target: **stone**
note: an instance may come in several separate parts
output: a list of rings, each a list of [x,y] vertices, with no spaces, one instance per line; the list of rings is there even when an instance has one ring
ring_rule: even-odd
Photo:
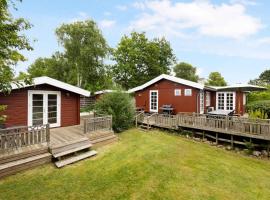
[[[217,145],[218,148],[223,148],[223,145]]]
[[[254,151],[253,150],[252,155],[258,157],[261,155],[261,152],[259,151]]]
[[[201,139],[196,137],[192,138],[196,141],[201,141]]]

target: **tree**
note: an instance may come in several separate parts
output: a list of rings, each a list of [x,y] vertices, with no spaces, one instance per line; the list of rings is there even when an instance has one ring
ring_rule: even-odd
[[[73,69],[72,74],[77,76],[73,79],[75,79],[77,86],[81,87],[95,91],[99,86],[99,85],[106,75],[107,71],[106,66],[103,62],[110,50],[101,32],[98,28],[95,22],[91,20],[82,21],[76,22],[69,24],[63,24],[56,30],[56,34],[59,42],[63,45],[64,49],[64,54],[67,59],[70,68]]]
[[[11,88],[10,84],[14,77],[14,72],[13,67],[20,61],[25,61],[26,59],[20,52],[20,50],[33,50],[26,36],[22,34],[22,31],[29,29],[31,26],[29,22],[22,18],[14,19],[11,15],[8,9],[11,3],[15,9],[14,2],[7,0],[1,0],[0,3],[0,91],[4,92],[8,92]]]
[[[211,72],[209,75],[206,85],[213,86],[226,86],[227,84],[226,82],[222,76],[219,72]]]
[[[53,57],[47,58],[40,58],[36,59],[34,63],[30,65],[30,66],[27,70],[28,74],[33,78],[35,77],[46,76],[65,82],[75,85],[76,85],[76,76],[73,76],[73,71],[75,70],[70,67],[68,62],[64,55],[62,53],[56,52],[56,53],[51,56]]]
[[[175,76],[181,78],[192,81],[197,82],[198,82],[199,76],[197,75],[196,74],[197,69],[190,64],[188,63],[182,62],[174,66],[173,71],[174,69],[175,75]]]
[[[142,84],[161,74],[170,74],[170,67],[175,61],[175,57],[172,49],[168,41],[163,38],[160,39],[156,38],[152,40],[147,39],[144,33],[131,32],[130,38],[126,35],[122,37],[120,42],[117,47],[113,52],[113,59],[116,63],[112,68],[113,73],[113,77],[116,83],[120,84],[123,88],[128,89]]]
[[[257,79],[251,80],[249,82],[250,84],[259,85],[270,85],[270,69],[266,69],[268,70],[263,71],[259,76]]]
[[[0,92],[10,92],[11,88],[11,83],[14,77],[14,72],[13,67],[20,61],[24,61],[27,59],[18,51],[23,50],[33,50],[29,42],[25,35],[22,34],[22,31],[29,29],[31,26],[29,22],[22,18],[14,19],[11,15],[8,9],[11,3],[15,9],[14,2],[6,0],[1,0],[0,3]],[[6,116],[1,114],[7,107],[4,105],[0,105],[0,124],[5,120]],[[25,79],[24,82],[29,83],[29,79]],[[18,85],[20,83],[15,81]]]
[[[135,113],[135,109],[133,101],[129,94],[120,90],[118,90],[118,91],[110,93],[104,94],[97,102],[95,106],[95,111],[96,109],[97,113],[103,114],[107,114],[112,115],[113,120],[113,124],[112,124],[114,131],[119,132],[120,132],[129,128],[133,125],[134,117]]]

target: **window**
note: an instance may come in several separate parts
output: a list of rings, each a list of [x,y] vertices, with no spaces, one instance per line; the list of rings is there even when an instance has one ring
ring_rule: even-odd
[[[158,112],[158,91],[156,90],[151,90],[150,93],[150,112]]]
[[[177,96],[181,96],[181,89],[175,89],[174,91],[174,95]]]
[[[217,95],[217,109],[220,110],[234,110],[235,108],[234,100],[235,96],[234,92],[218,92]]]
[[[190,89],[185,89],[185,96],[192,96],[192,90]]]
[[[206,102],[205,104],[207,105],[205,106],[210,106],[211,104],[211,99],[210,92],[206,92],[206,100],[205,98]]]

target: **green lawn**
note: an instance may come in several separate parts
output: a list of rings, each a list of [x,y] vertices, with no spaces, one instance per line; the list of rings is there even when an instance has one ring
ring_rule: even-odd
[[[121,134],[119,142],[103,148],[99,150],[99,154],[96,158],[85,160],[58,170],[51,164],[46,165],[12,176],[6,178],[0,181],[0,200],[18,199],[22,200],[35,199],[41,200],[46,199],[102,199],[106,200],[113,199],[211,199],[222,199],[226,200],[231,199],[243,200],[252,199],[270,199],[270,162],[258,160],[240,155],[180,137],[156,131],[148,132],[142,132],[136,129],[132,129]]]

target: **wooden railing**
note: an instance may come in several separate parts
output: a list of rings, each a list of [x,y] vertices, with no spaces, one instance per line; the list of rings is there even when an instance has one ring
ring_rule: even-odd
[[[93,117],[85,118],[84,121],[84,134],[89,133],[100,130],[112,130],[112,116],[101,116],[99,117]]]
[[[135,125],[137,128],[138,124],[138,123],[143,122],[144,118],[144,111],[138,111],[137,113],[136,111],[135,120]]]
[[[258,135],[265,137],[270,138],[270,124],[267,120],[258,122],[256,120],[239,118],[235,117],[226,117],[216,118],[211,116],[205,115],[195,115],[179,114],[177,115],[178,121],[178,126],[190,127],[199,128],[204,130],[208,130],[222,132],[228,132],[241,134],[241,133],[245,134],[249,134]]]
[[[176,115],[166,115],[154,113],[156,114],[148,115],[143,114],[138,115],[137,122],[146,124],[148,126],[154,126],[173,129],[178,129],[176,128],[181,127],[194,128],[209,131],[232,134],[241,135],[247,135],[245,136],[251,135],[256,136],[254,135],[260,136],[256,138],[261,138],[270,139],[270,120],[251,119],[240,117],[230,116],[226,117],[222,116],[216,116],[214,117],[210,115],[193,113],[180,113]]]
[[[27,126],[2,129],[0,129],[0,151],[3,152],[14,149],[17,149],[21,147],[29,146],[37,144],[46,143],[49,145],[50,139],[50,135],[49,124],[45,125]]]

